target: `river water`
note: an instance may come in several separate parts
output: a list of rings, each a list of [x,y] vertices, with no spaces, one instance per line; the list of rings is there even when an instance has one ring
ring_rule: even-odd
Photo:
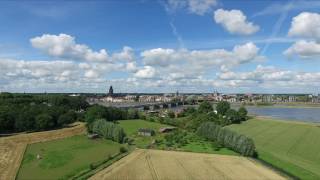
[[[316,122],[320,123],[320,108],[316,108],[290,107],[260,107],[248,106],[246,107],[250,115],[251,114],[263,116],[267,116],[278,119],[293,120],[297,121],[312,122]]]

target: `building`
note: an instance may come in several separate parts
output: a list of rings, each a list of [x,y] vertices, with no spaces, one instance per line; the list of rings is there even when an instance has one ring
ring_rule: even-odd
[[[291,102],[296,102],[296,96],[289,96],[288,101]]]
[[[160,128],[159,131],[161,133],[171,132],[172,131],[176,129],[176,127],[162,127],[164,128]]]
[[[113,97],[113,88],[114,87],[110,86],[108,94],[108,96]]]
[[[153,129],[145,128],[141,128],[139,129],[138,130],[138,135],[145,136],[154,136],[155,135],[155,131]]]

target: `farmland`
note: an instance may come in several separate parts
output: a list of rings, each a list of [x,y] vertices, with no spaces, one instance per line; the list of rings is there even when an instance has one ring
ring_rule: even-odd
[[[258,119],[253,119],[242,123],[229,126],[232,129],[248,136],[254,139],[259,154],[259,158],[289,173],[302,179],[320,179],[320,151],[319,153],[320,145],[320,130],[319,125],[295,122],[282,121],[262,118]]]
[[[80,123],[81,124],[76,124],[72,127],[56,130],[41,132],[32,133],[26,134],[22,134],[9,137],[4,137],[0,138],[0,179],[15,179],[18,170],[24,154],[24,152],[28,144],[36,143],[39,142],[43,142],[68,137],[79,134],[83,134],[85,132],[85,128],[84,124]]]
[[[252,179],[285,179],[285,178],[249,158],[237,156],[227,156],[223,155],[207,154],[184,152],[153,150],[145,150],[139,149],[117,162],[93,176],[90,180],[113,179],[166,179],[248,179],[249,176]]]
[[[120,144],[112,141],[108,140],[101,139],[93,140],[88,139],[85,135],[80,135],[58,140],[41,143],[36,143],[28,146],[26,150],[25,154],[17,179],[54,179],[65,178],[69,176],[73,175],[84,169],[88,169],[90,164],[97,162],[101,160],[106,159],[110,156],[115,154],[119,152]],[[39,153],[41,155],[41,159],[37,159],[36,157]]]

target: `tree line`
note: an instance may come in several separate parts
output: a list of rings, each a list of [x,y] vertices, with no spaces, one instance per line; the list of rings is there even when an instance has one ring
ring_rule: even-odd
[[[38,131],[52,129],[61,127],[65,125],[73,122],[77,120],[82,119],[83,114],[80,110],[84,110],[90,105],[85,101],[85,97],[80,96],[78,97],[71,97],[67,95],[59,94],[43,94],[39,95],[29,94],[22,94],[0,93],[0,133],[9,133],[27,131]]]
[[[200,136],[212,141],[214,141],[222,145],[223,146],[233,150],[245,156],[250,156],[252,157],[256,155],[255,147],[254,142],[252,139],[225,128],[220,127],[222,126],[217,125],[212,122],[206,122],[201,124],[197,130],[197,134]]]

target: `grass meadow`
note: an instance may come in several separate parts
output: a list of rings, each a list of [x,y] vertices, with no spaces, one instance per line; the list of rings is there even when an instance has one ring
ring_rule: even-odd
[[[259,155],[259,158],[291,174],[302,179],[320,179],[320,125],[312,124],[266,119],[252,119],[240,124],[235,124],[228,127],[238,132],[246,135],[254,139],[255,144]]]
[[[81,171],[88,168],[90,164],[108,158],[109,155],[113,155],[119,152],[120,144],[114,142],[109,140],[100,139],[92,140],[88,139],[85,135],[79,135],[68,138],[41,143],[29,144],[24,155],[23,161],[17,176],[17,179],[30,179],[34,180],[41,179],[66,179],[70,176],[76,174]],[[38,153],[41,157],[41,159],[37,159]]]

